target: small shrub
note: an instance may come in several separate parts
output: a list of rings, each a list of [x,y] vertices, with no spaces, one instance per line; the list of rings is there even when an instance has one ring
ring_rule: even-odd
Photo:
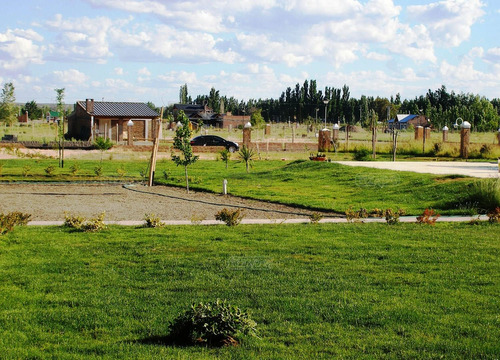
[[[387,224],[392,225],[399,223],[399,217],[405,214],[405,211],[401,209],[395,210],[389,208],[385,210],[384,214]]]
[[[475,204],[479,212],[484,214],[500,206],[500,179],[490,178],[492,179],[483,179],[475,181],[469,189],[466,201]]]
[[[489,158],[492,153],[492,146],[489,144],[483,144],[480,149],[479,152],[480,153],[482,158]]]
[[[418,216],[417,219],[417,223],[422,224],[427,224],[432,226],[435,225],[435,224],[437,220],[440,216],[440,214],[438,214],[432,209],[425,209],[422,215]]]
[[[145,219],[144,217],[145,222],[144,227],[149,228],[160,228],[165,226],[165,223],[161,221],[161,219],[154,214],[153,213],[151,214],[145,214]]]
[[[163,176],[165,180],[168,180],[169,179],[169,175],[167,171],[165,170],[163,170]]]
[[[362,149],[356,149],[354,152],[354,157],[353,155],[354,160],[359,161],[366,161],[371,160],[371,151],[365,148],[360,148]]]
[[[191,216],[191,223],[197,225],[201,224],[202,221],[205,220],[205,217],[201,215],[197,215],[195,214]]]
[[[442,151],[443,145],[442,147],[442,143],[434,143],[433,147],[430,152],[431,154],[431,155],[435,156],[439,154],[438,153]]]
[[[63,225],[64,226],[75,229],[75,230],[85,232],[98,232],[105,229],[107,227],[104,223],[105,212],[103,212],[96,217],[87,220],[83,217],[65,214],[65,221]]]
[[[124,168],[123,167],[119,167],[121,168],[116,169],[117,174],[121,177],[123,178],[126,174],[126,172]]]
[[[369,214],[370,214],[370,216],[378,218],[382,218],[386,215],[384,215],[384,210],[377,208],[375,208],[371,210]]]
[[[224,222],[227,226],[235,226],[239,224],[244,217],[244,213],[241,209],[231,210],[224,208],[216,214],[215,218],[216,220]]]
[[[55,174],[56,167],[54,165],[51,165],[47,166],[44,170],[47,176],[51,177],[55,175],[54,172]]]
[[[26,225],[29,221],[32,215],[28,214],[19,212],[13,212],[5,214],[0,213],[0,235],[3,235],[13,230],[15,226],[21,226]]]
[[[319,223],[320,220],[323,219],[323,214],[322,214],[318,212],[314,212],[309,215],[310,222],[313,224],[315,224]]]
[[[366,209],[362,208],[361,207],[358,211],[352,210],[352,207],[350,207],[345,211],[346,217],[348,222],[359,221],[364,218],[366,218],[368,217],[368,213]]]
[[[492,210],[487,214],[488,218],[488,221],[493,224],[494,223],[500,223],[500,207],[498,207],[493,210]]]
[[[65,214],[65,218],[63,226],[76,229],[79,230],[81,229],[82,225],[85,221],[85,218],[79,216],[67,214]]]
[[[30,175],[31,171],[31,169],[32,169],[30,165],[26,165],[24,166],[23,167],[22,172],[22,176],[24,177],[28,177]]]
[[[103,173],[103,169],[102,165],[97,165],[99,166],[94,167],[94,173],[97,177],[101,177]]]
[[[78,163],[75,163],[71,165],[70,170],[70,172],[74,177],[80,169],[80,167]]]
[[[169,335],[175,342],[187,344],[199,344],[213,346],[233,346],[238,344],[241,335],[245,335],[256,336],[256,322],[252,320],[248,314],[237,307],[228,303],[226,300],[220,300],[218,299],[214,302],[194,304],[183,314],[176,318],[169,327]]]
[[[85,232],[98,232],[105,229],[107,227],[104,223],[105,212],[103,212],[96,217],[90,219],[83,224],[82,229]]]

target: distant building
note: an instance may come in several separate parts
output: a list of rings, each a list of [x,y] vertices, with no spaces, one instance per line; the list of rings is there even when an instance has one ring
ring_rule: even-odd
[[[99,136],[115,142],[121,142],[127,140],[128,133],[127,124],[131,119],[133,123],[132,134],[135,140],[151,140],[154,136],[154,120],[159,118],[159,114],[145,103],[127,102],[99,102],[92,99],[88,99],[85,101],[79,101],[75,104],[73,113],[68,118],[68,131],[66,135],[67,138],[74,138],[78,140],[92,140]]]
[[[428,126],[429,120],[423,115],[401,114],[398,114],[396,118],[389,120],[388,124],[389,130],[394,128],[400,130],[409,129],[410,125],[414,127],[417,126]]]
[[[222,126],[223,115],[216,113],[209,107],[205,105],[191,104],[174,104],[173,111],[174,121],[178,122],[177,118],[179,111],[183,111],[193,125],[197,125],[200,121],[204,125],[219,128],[223,127]]]
[[[29,118],[28,111],[25,111],[23,115],[22,113],[21,115],[17,117],[18,121],[18,122],[23,123],[27,123],[29,122]]]
[[[46,122],[53,122],[57,121],[60,117],[60,113],[59,112],[50,110],[47,114],[46,120],[48,121]]]

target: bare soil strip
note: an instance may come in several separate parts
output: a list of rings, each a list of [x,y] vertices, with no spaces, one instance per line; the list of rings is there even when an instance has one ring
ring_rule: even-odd
[[[184,189],[163,186],[147,187],[140,185],[102,184],[37,184],[0,184],[0,213],[16,211],[32,214],[32,221],[59,221],[64,220],[65,213],[87,217],[94,217],[102,212],[106,213],[105,220],[112,221],[136,221],[143,220],[146,214],[154,214],[163,220],[181,220],[198,222],[202,220],[215,220],[215,214],[224,208],[242,208],[246,219],[281,219],[306,218],[313,212],[289,206],[222,195],[191,191],[189,195]],[[335,214],[325,214],[325,216],[335,216]]]

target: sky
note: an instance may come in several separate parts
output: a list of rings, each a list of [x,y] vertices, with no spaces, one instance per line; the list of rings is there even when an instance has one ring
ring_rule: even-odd
[[[213,86],[222,94],[240,99],[278,98],[284,90],[308,79],[316,79],[318,88],[349,86],[352,97],[358,98],[362,95],[388,97],[400,93],[402,99],[410,99],[445,85],[449,91],[478,94],[491,99],[500,97],[500,1],[495,0],[215,0],[19,0],[2,3],[2,21],[0,25],[0,83],[14,82],[16,101],[22,103],[33,100],[39,103],[55,102],[57,88],[65,88],[65,103],[71,103],[88,98],[109,101],[150,101],[159,107],[179,102],[179,87],[186,83],[191,97],[208,93]]]

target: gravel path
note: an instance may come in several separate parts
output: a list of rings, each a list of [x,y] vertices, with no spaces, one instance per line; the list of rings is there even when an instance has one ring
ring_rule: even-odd
[[[224,208],[243,208],[245,215],[245,219],[279,219],[306,218],[310,215],[311,211],[288,206],[227,196],[191,191],[188,195],[184,189],[161,186],[147,187],[139,185],[89,184],[0,184],[0,213],[6,213],[16,211],[32,214],[32,221],[59,221],[64,220],[64,214],[79,215],[86,217],[94,217],[104,211],[106,215],[105,220],[114,221],[138,221],[144,219],[145,214],[154,214],[163,220],[181,220],[190,221],[213,220],[217,212]]]

